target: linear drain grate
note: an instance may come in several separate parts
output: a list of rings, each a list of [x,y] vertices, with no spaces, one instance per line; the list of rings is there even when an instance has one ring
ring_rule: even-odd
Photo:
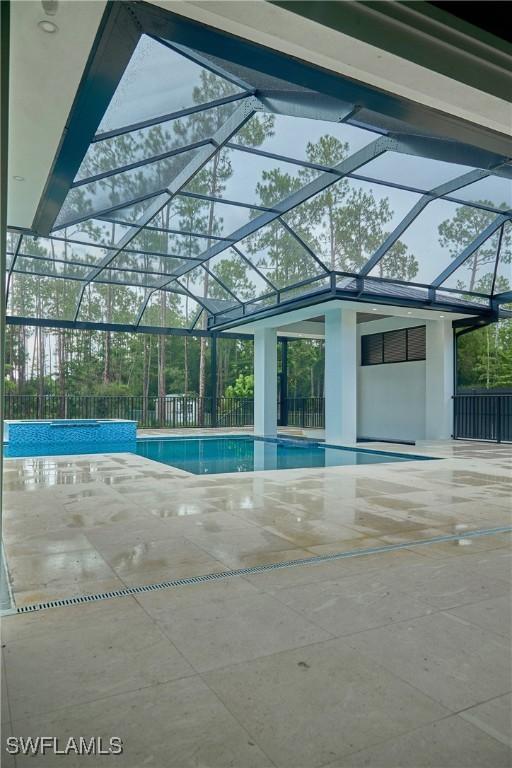
[[[52,608],[70,606],[128,596],[188,585],[220,580],[232,577],[256,574],[269,571],[368,555],[381,553],[413,547],[503,533],[512,532],[512,525],[493,528],[468,531],[457,534],[448,534],[426,539],[341,552],[249,567],[240,569],[217,572],[191,577],[177,579],[146,585],[129,587],[101,593],[89,594],[21,606],[16,609],[16,613],[20,614],[34,612]]]

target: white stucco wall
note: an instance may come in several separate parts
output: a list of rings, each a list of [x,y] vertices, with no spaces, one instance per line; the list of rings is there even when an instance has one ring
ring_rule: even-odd
[[[358,368],[357,375],[358,397],[358,407],[357,432],[360,437],[409,440],[424,439],[425,434],[426,361],[385,364],[370,366],[361,366],[361,348],[360,337],[367,334],[420,325],[425,322],[417,319],[387,318],[382,320],[360,324],[358,328]]]

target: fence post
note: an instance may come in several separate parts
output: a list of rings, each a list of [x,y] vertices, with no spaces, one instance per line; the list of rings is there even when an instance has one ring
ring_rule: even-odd
[[[502,397],[498,396],[496,400],[496,437],[497,443],[501,443],[502,435]]]

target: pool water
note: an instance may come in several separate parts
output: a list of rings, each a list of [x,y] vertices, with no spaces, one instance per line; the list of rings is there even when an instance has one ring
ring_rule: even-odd
[[[374,451],[365,449],[330,447],[317,442],[282,439],[264,439],[251,436],[232,437],[176,438],[159,438],[137,439],[134,451],[134,443],[83,443],[79,445],[55,446],[41,445],[24,448],[6,446],[4,453],[6,457],[18,457],[129,452],[134,452],[149,459],[198,475],[303,468],[399,462],[424,459],[428,457]]]

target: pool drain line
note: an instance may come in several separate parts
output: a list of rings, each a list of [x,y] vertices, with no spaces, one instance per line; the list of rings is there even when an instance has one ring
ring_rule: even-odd
[[[15,613],[23,614],[60,607],[78,605],[121,597],[130,596],[183,586],[221,580],[233,577],[250,575],[288,568],[388,552],[398,550],[438,543],[447,542],[512,532],[512,525],[487,529],[480,529],[453,534],[442,535],[425,539],[347,551],[279,562],[259,565],[240,569],[217,572],[191,577],[175,579],[147,585],[127,587],[112,591],[74,596],[67,598],[20,606],[15,609]]]

